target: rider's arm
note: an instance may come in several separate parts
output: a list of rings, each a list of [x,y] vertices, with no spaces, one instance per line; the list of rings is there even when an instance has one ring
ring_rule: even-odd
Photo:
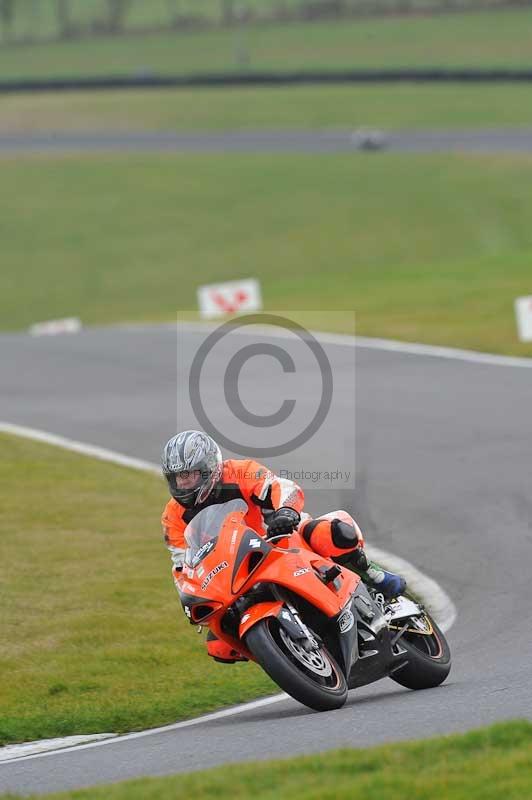
[[[245,472],[250,476],[248,485],[248,489],[251,501],[260,506],[263,511],[275,511],[281,508],[291,508],[300,514],[303,509],[304,503],[304,493],[300,486],[290,479],[278,476],[256,461],[249,461]]]
[[[167,505],[161,517],[164,539],[170,553],[173,566],[177,569],[182,569],[185,550],[184,532],[186,524],[181,517],[172,512],[172,500]]]

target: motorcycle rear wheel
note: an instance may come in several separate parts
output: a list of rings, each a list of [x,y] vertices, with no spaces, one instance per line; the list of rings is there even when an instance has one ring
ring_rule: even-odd
[[[408,652],[408,663],[390,676],[395,682],[403,686],[414,690],[432,688],[441,684],[449,674],[451,667],[451,656],[449,646],[443,633],[429,615],[426,615],[432,626],[433,631],[430,635],[405,632],[398,643]]]
[[[325,711],[337,709],[345,704],[348,692],[347,681],[340,667],[330,653],[322,645],[317,650],[307,651],[284,630],[276,618],[270,617],[262,620],[252,627],[246,637],[246,644],[259,664],[281,689],[303,704],[317,711]]]

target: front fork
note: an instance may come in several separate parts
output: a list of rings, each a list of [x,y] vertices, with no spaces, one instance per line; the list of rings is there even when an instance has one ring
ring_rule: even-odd
[[[313,634],[303,621],[300,616],[298,611],[284,594],[280,587],[274,585],[272,588],[272,592],[276,598],[284,604],[292,616],[293,620],[300,629],[300,637],[298,637],[301,644],[305,650],[309,651],[318,649],[319,643]]]

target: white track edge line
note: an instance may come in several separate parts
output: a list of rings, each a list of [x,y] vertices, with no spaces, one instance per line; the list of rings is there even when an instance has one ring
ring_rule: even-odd
[[[494,366],[523,368],[532,369],[532,357],[507,356],[472,350],[389,339],[368,337],[322,331],[310,330],[311,334],[325,343],[337,346],[346,346],[412,355]],[[132,331],[176,330],[176,324],[183,330],[194,332],[211,332],[216,329],[217,325],[201,322],[186,321],[176,323],[168,322],[154,323],[128,322],[111,324],[106,326],[86,326],[78,335],[89,332],[109,330]],[[263,330],[269,337],[288,338],[287,330],[276,331],[264,325]],[[250,331],[237,327],[235,333],[249,335]],[[24,332],[7,332],[7,335],[16,335]]]
[[[71,736],[40,740],[8,745],[0,747],[0,766],[3,763],[17,760],[29,755],[36,755],[39,753],[46,753],[59,750],[103,739],[116,737],[118,734],[110,733],[102,733],[98,734],[74,735]]]
[[[123,742],[148,736],[163,733],[214,721],[228,716],[232,716],[288,699],[289,695],[284,693],[277,695],[271,696],[232,707],[191,719],[159,727],[121,735],[111,734],[106,739],[77,745],[68,746],[34,754],[16,757],[0,762],[0,771],[3,764],[17,763],[31,759],[40,758],[112,744],[118,744]]]
[[[10,434],[37,441],[101,460],[113,463],[122,466],[142,471],[160,474],[160,467],[150,462],[121,454],[117,452],[100,447],[69,439],[65,437],[24,426],[0,421],[0,432]]]
[[[352,347],[444,359],[492,366],[515,367],[532,369],[532,357],[507,356],[465,349],[396,340],[358,336],[346,334],[309,330],[309,333],[325,343],[337,346]],[[165,329],[208,333],[220,326],[205,322],[179,321],[175,323],[162,323],[158,324],[142,323],[120,323],[106,327],[127,331]],[[290,334],[284,329],[277,330],[259,324],[254,327],[273,338],[289,338]],[[244,328],[236,327],[234,333],[250,336],[249,327]]]
[[[456,619],[457,614],[456,609],[450,598],[438,584],[407,561],[373,546],[367,546],[368,552],[385,566],[403,573],[414,590],[422,596],[443,630],[448,630]],[[108,462],[146,472],[159,474],[160,468],[153,463],[123,455],[114,451],[72,440],[62,436],[23,426],[6,422],[0,422],[0,432],[14,435],[33,440]],[[53,749],[49,751],[3,760],[0,765],[67,752],[101,746],[203,723],[249,710],[286,699],[288,695],[282,694],[248,703],[193,719],[179,722],[166,726],[118,736],[113,736],[99,741]]]

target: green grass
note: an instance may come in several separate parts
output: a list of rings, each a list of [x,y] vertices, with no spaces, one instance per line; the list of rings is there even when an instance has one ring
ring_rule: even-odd
[[[0,211],[3,268],[0,278],[0,318],[3,329],[22,328],[35,321],[74,314],[88,324],[132,320],[173,320],[177,310],[196,308],[196,286],[204,283],[253,275],[261,278],[267,310],[317,309],[329,314],[327,328],[342,329],[342,310],[356,309],[358,333],[500,352],[532,355],[531,345],[517,343],[513,311],[514,297],[531,293],[532,225],[532,157],[492,156],[357,154],[325,157],[252,155],[155,156],[35,159],[2,162],[2,203]]]
[[[179,131],[350,128],[378,126],[387,129],[410,128],[532,127],[532,85],[429,85],[399,84],[399,85],[291,87],[287,88],[176,90],[9,95],[0,99],[0,129],[1,133],[68,130],[175,130]]]
[[[183,616],[173,584],[168,554],[161,538],[159,516],[167,496],[159,478],[0,434],[0,482],[2,486],[2,513],[0,517],[0,581],[2,585],[2,624],[0,630],[0,744],[81,733],[140,729],[170,722],[276,691],[274,686],[254,664],[240,664],[225,668],[207,657],[203,642]]]
[[[3,79],[29,77],[69,77],[85,75],[120,74],[127,75],[150,72],[175,74],[242,69],[242,60],[248,70],[316,69],[331,70],[338,68],[445,65],[462,66],[530,66],[532,62],[532,8],[460,14],[451,14],[421,17],[392,17],[315,23],[279,24],[249,27],[238,35],[232,30],[222,29],[183,34],[164,33],[115,38],[117,37],[0,48],[0,74]]]
[[[496,725],[465,734],[362,750],[344,749],[316,755],[280,760],[233,765],[201,772],[162,778],[143,779],[100,787],[46,796],[45,800],[173,800],[190,797],[200,800],[247,800],[251,797],[261,800],[289,799],[294,800],[431,800],[438,797],[448,800],[521,800],[532,795],[532,723],[523,721]]]

